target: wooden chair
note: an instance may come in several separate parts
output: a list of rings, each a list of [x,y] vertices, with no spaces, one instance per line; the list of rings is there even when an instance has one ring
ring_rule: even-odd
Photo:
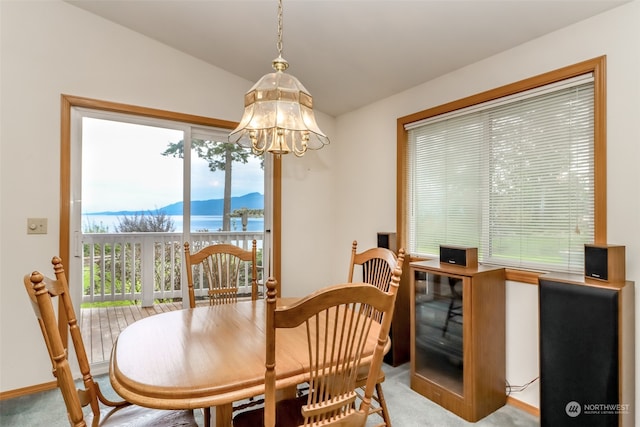
[[[242,268],[247,262],[251,262],[251,299],[256,300],[259,296],[257,281],[257,241],[253,239],[251,250],[245,250],[237,246],[229,244],[216,244],[207,246],[191,255],[189,242],[184,242],[184,247],[190,307],[195,309],[194,270],[198,273],[201,278],[208,286],[208,292],[210,305],[238,302],[238,282]],[[205,427],[210,427],[211,413],[211,408],[203,408]],[[250,406],[259,402],[252,400],[246,405]]]
[[[389,291],[384,292],[372,285],[363,283],[353,283],[331,286],[315,292],[290,306],[276,307],[276,281],[271,277],[267,283],[265,402],[264,408],[240,413],[234,417],[234,427],[257,427],[322,426],[363,427],[369,414],[369,406],[383,358],[401,274],[400,269],[395,269]],[[309,393],[301,398],[276,401],[276,379],[277,375],[276,354],[278,329],[299,327],[306,331],[310,374]],[[368,366],[368,379],[364,393],[360,401],[356,392],[358,371],[364,366]],[[382,323],[378,323],[372,315],[373,310],[382,313]],[[365,348],[374,349],[371,357],[364,357]]]
[[[201,268],[200,276],[209,288],[208,294],[211,305],[236,302],[238,298],[238,284],[241,268],[247,262],[251,263],[251,299],[256,300],[258,296],[256,248],[257,242],[253,239],[251,250],[245,250],[237,246],[229,244],[216,244],[205,247],[192,255],[190,251],[189,242],[185,242],[184,246],[190,307],[195,309],[194,274],[194,268]]]
[[[31,301],[42,332],[52,365],[54,375],[66,406],[70,425],[76,427],[89,425],[97,427],[132,425],[139,426],[197,426],[192,411],[180,411],[154,410],[133,405],[125,401],[111,401],[104,396],[91,374],[83,340],[69,293],[66,276],[60,258],[54,257],[52,261],[56,279],[49,278],[36,271],[24,277],[24,285]],[[84,389],[76,389],[68,359],[68,349],[58,327],[58,320],[53,302],[59,300],[59,317],[66,319],[82,377]],[[82,409],[90,405],[91,413],[85,416]]]
[[[399,267],[401,268],[404,257],[404,252],[401,248],[398,258],[390,249],[376,247],[368,249],[360,253],[357,253],[357,241],[354,240],[352,244],[351,258],[348,279],[349,283],[353,282],[356,267],[360,267],[361,280],[366,283],[373,285],[385,292],[388,291],[393,275],[395,269],[399,258],[401,261]],[[391,422],[384,395],[382,385],[385,379],[384,371],[380,369],[374,392],[373,399],[374,403],[371,407],[371,413],[375,413],[382,417],[383,422],[377,426],[384,426],[391,427]],[[366,384],[368,371],[363,368],[357,382],[359,387],[363,388]],[[382,313],[374,311],[373,315],[378,322],[381,322]],[[388,351],[390,347],[390,340],[388,340],[388,348],[384,349]]]
[[[450,291],[449,296],[450,300],[446,318],[442,333],[442,337],[446,337],[449,325],[450,322],[462,325],[463,311],[462,291],[463,283],[462,279],[453,277],[447,277]]]

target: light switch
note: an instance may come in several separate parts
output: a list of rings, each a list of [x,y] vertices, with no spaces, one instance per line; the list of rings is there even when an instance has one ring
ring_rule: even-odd
[[[27,234],[47,234],[47,218],[27,218]]]

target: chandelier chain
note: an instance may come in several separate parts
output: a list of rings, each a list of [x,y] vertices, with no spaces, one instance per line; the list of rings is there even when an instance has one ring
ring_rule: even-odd
[[[278,35],[277,48],[280,58],[282,55],[283,45],[282,41],[283,31],[283,13],[282,0],[279,0],[278,5]]]

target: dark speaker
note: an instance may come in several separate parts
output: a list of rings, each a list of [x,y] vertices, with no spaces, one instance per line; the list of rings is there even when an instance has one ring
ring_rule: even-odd
[[[389,335],[391,342],[391,348],[384,356],[383,362],[393,366],[397,366],[409,360],[409,350],[408,346],[409,340],[409,290],[407,284],[399,287],[396,299],[396,305],[390,330]],[[394,232],[377,232],[377,246],[381,248],[385,248],[390,250],[397,254],[398,250],[397,241],[397,234]],[[404,261],[408,263],[408,258]],[[407,277],[404,273],[402,277]]]
[[[625,270],[625,247],[613,245],[599,245],[585,244],[584,252],[585,266],[585,277],[610,282],[624,281],[626,273]]]
[[[478,266],[477,257],[477,248],[454,246],[444,246],[440,245],[440,262],[442,263],[467,267],[474,268]]]
[[[627,356],[621,357],[621,341],[626,340],[620,324],[621,314],[621,288],[596,284],[590,285],[586,282],[568,281],[540,276],[539,281],[540,371],[540,419],[542,427],[571,426],[582,427],[631,425],[621,422],[628,415],[621,414],[621,405],[629,404],[623,395],[625,371],[621,370],[622,362]]]
[[[390,232],[377,232],[377,247],[389,249],[396,253],[398,249],[397,244],[396,233]]]

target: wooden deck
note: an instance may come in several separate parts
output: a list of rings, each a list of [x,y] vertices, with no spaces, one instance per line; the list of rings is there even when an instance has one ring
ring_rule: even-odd
[[[91,308],[81,308],[80,321],[80,327],[90,364],[108,362],[113,345],[120,332],[130,324],[145,317],[160,313],[182,309],[182,301],[157,304],[151,307],[143,307],[137,305]],[[208,300],[198,301],[198,305],[208,305]]]

